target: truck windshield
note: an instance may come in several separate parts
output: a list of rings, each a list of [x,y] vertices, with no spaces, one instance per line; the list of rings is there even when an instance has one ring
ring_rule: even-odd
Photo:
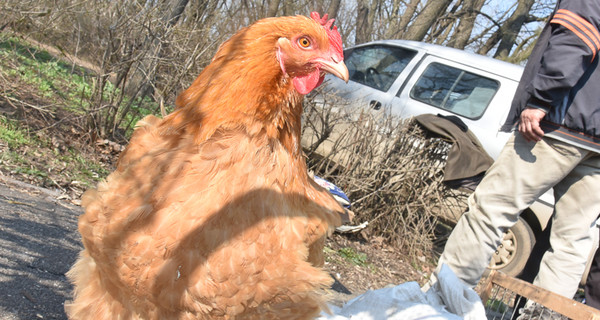
[[[349,71],[350,80],[385,92],[387,92],[399,75],[416,54],[416,52],[408,49],[393,46],[375,45],[377,46],[362,47],[356,48],[345,52],[345,62]]]

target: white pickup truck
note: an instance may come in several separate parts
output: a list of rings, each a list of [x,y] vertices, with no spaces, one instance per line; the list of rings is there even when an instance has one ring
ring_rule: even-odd
[[[324,85],[328,91],[335,91],[337,95],[349,101],[358,101],[362,108],[383,117],[391,115],[405,119],[424,114],[452,115],[460,118],[477,138],[485,150],[495,160],[510,134],[498,131],[505,119],[522,72],[522,67],[484,56],[459,50],[431,44],[401,40],[389,40],[372,42],[349,48],[345,52],[345,61],[349,70],[350,80],[348,84],[334,77],[328,77]],[[499,269],[510,275],[516,275],[522,270],[535,242],[534,234],[546,226],[552,212],[553,196],[549,191],[533,205],[523,212],[517,224],[507,232],[490,265],[494,269]]]

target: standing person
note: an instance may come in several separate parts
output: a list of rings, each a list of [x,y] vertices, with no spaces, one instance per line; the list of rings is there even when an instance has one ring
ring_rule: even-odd
[[[600,208],[600,70],[598,66],[600,43],[600,0],[559,0],[551,19],[544,29],[526,66],[503,130],[517,127],[498,158],[468,200],[469,210],[461,217],[453,231],[439,260],[439,266],[446,264],[467,284],[476,286],[492,255],[501,242],[504,232],[516,223],[520,213],[550,188],[554,188],[555,203],[550,240],[551,247],[544,255],[534,284],[572,299],[578,287],[592,243],[591,233]]]

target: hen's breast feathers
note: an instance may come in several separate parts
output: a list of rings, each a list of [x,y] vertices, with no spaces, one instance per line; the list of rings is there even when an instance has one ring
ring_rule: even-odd
[[[120,161],[120,168],[95,190],[84,197],[85,214],[80,221],[80,230],[86,247],[106,276],[131,294],[153,299],[162,293],[172,295],[156,300],[158,304],[180,305],[185,299],[200,300],[214,296],[223,299],[230,295],[236,299],[259,299],[254,294],[269,296],[273,289],[263,281],[287,281],[288,286],[311,286],[318,282],[292,280],[288,272],[313,274],[306,262],[322,263],[321,252],[311,252],[317,256],[309,257],[309,247],[338,225],[341,208],[325,190],[309,182],[303,160],[292,155],[278,141],[262,136],[251,136],[242,130],[218,132],[199,146],[192,135],[177,135],[177,142],[169,141],[175,138],[161,134],[157,118],[146,118],[143,126],[137,129],[128,148]],[[232,293],[232,286],[249,292]]]

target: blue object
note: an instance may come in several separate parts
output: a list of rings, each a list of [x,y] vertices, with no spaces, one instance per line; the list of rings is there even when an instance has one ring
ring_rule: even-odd
[[[330,192],[335,199],[344,207],[348,209],[350,208],[350,200],[347,195],[343,192],[343,190],[334,184],[322,178],[315,175],[313,178],[317,184],[318,184]]]

